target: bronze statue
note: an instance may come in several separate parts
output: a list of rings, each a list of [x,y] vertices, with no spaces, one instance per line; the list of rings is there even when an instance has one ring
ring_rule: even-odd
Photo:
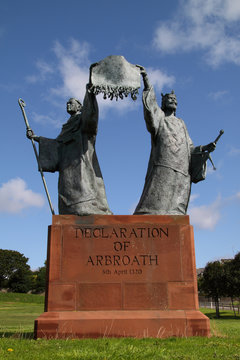
[[[70,115],[69,120],[63,125],[61,133],[56,139],[50,139],[34,135],[32,130],[27,130],[27,137],[33,139],[39,143],[39,165],[43,171],[52,172],[59,171],[58,192],[58,196],[59,214],[91,215],[94,214],[112,214],[109,208],[106,197],[105,188],[95,149],[95,145],[98,125],[98,106],[96,97],[90,90],[91,85],[87,84],[83,107],[79,100],[72,98],[67,102],[67,111]]]
[[[184,123],[182,119],[176,117],[177,99],[173,91],[169,94],[162,95],[162,104],[161,109],[157,103],[153,87],[150,85],[146,71],[142,66],[137,66],[140,68],[144,83],[143,98],[144,117],[146,122],[147,129],[151,135],[151,151],[144,188],[141,197],[134,214],[178,215],[182,215],[186,214],[191,190],[191,182],[197,182],[205,179],[206,171],[206,162],[209,157],[209,153],[215,150],[216,144],[213,142],[205,146],[194,147]]]
[[[162,104],[160,109],[157,103],[153,87],[150,85],[146,71],[142,66],[130,64],[123,56],[112,55],[107,57],[99,62],[91,65],[89,79],[83,105],[77,99],[71,98],[67,104],[67,111],[71,116],[56,139],[50,139],[36,136],[30,128],[25,116],[23,100],[18,99],[25,119],[27,130],[27,136],[32,140],[33,146],[35,139],[39,144],[39,157],[34,145],[34,149],[52,212],[54,213],[46,187],[43,171],[53,172],[59,171],[58,191],[59,195],[59,214],[89,215],[94,214],[111,214],[107,202],[104,184],[95,149],[98,121],[98,107],[96,95],[103,91],[104,98],[114,99],[122,99],[130,94],[135,101],[140,85],[141,74],[144,82],[143,99],[144,116],[147,128],[151,135],[151,141],[152,147],[143,192],[134,214],[179,215],[185,215],[188,206],[192,182],[196,183],[205,179],[207,158],[211,161],[210,152],[215,150],[216,144],[223,132],[222,129],[215,141],[203,146],[194,147],[183,120],[176,117],[177,99],[173,91],[168,94],[162,95]]]

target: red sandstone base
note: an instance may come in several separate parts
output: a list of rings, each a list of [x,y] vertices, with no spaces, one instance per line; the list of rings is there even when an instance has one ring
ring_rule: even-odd
[[[48,252],[48,283],[46,296],[45,311],[35,322],[35,337],[56,338],[93,338],[106,336],[111,337],[156,337],[160,338],[174,336],[210,336],[209,319],[198,310],[198,302],[193,233],[188,216],[93,216],[83,217],[63,216],[53,216],[53,225],[49,227]]]

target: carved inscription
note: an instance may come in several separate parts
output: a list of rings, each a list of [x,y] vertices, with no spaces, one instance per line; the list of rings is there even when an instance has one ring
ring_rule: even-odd
[[[119,256],[121,255],[103,255],[89,256],[87,263],[87,265],[89,264],[93,266],[111,266],[109,265],[118,266],[127,266],[132,265],[130,266],[138,265],[136,266],[154,265],[158,265],[158,255],[150,255],[145,254],[136,256],[138,255],[133,256],[125,255]]]
[[[143,227],[125,228],[126,227],[113,228],[109,229],[102,227],[78,227],[75,229],[76,233],[76,238],[104,238],[102,239],[115,237],[118,238],[129,238],[127,239],[136,238],[162,238],[163,236],[168,237],[168,228],[154,227],[153,228],[147,227],[148,228]]]
[[[86,241],[89,239],[95,239],[104,240],[109,239],[109,254],[89,254],[89,255],[86,261],[86,266],[94,268],[101,268],[104,275],[109,275],[113,274],[118,275],[141,275],[143,271],[144,267],[151,267],[159,265],[159,255],[151,252],[151,250],[141,253],[138,247],[139,243],[145,241],[148,243],[154,241],[168,238],[169,234],[169,231],[167,227],[129,227],[128,228],[122,227],[84,227],[75,227],[75,238],[83,239]]]

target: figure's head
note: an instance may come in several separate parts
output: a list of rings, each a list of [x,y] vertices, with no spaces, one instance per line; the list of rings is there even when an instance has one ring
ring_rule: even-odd
[[[161,107],[164,112],[166,112],[166,110],[170,110],[174,111],[174,115],[176,113],[177,105],[177,101],[176,96],[173,90],[169,93],[165,94],[166,95],[161,94],[162,98],[162,102]]]
[[[82,105],[80,101],[75,98],[70,98],[67,103],[67,111],[70,115],[74,115],[75,114],[80,113],[81,109],[82,109]]]

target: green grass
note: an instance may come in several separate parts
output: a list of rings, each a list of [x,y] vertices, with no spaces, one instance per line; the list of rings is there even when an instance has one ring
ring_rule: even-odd
[[[40,304],[44,304],[44,296],[31,294],[13,293],[6,293],[0,292],[0,302],[14,302],[29,303]]]
[[[28,294],[2,293],[0,293],[0,336],[8,336],[12,335],[17,336],[27,336],[32,337],[34,320],[44,311],[44,296]]]
[[[33,328],[33,322],[36,317],[43,312],[43,296],[37,299],[38,295],[8,294],[0,294],[0,322],[1,326],[0,339],[0,359],[37,360],[45,359],[80,360],[168,360],[192,360],[211,359],[240,360],[240,316],[234,318],[232,311],[221,311],[221,318],[216,320],[214,311],[210,309],[201,309],[211,320],[212,338],[206,338],[195,337],[189,338],[149,339],[140,339],[122,338],[118,339],[104,338],[94,340],[90,339],[74,340],[32,340]]]
[[[240,314],[235,317],[233,311],[226,310],[222,310],[220,311],[220,315],[221,315],[219,319],[216,318],[216,312],[212,309],[201,309],[202,312],[210,318],[211,330],[212,334],[218,336],[238,337],[240,341]]]

